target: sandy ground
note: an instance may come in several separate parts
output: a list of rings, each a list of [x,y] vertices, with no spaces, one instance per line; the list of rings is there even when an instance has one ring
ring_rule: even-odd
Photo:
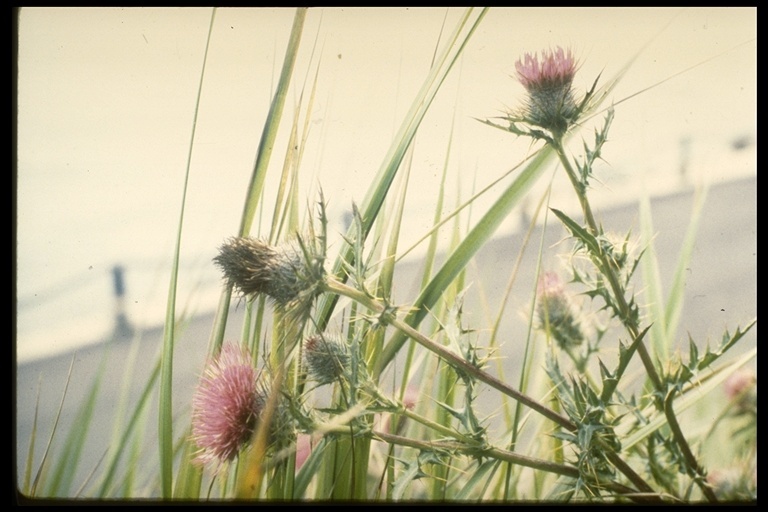
[[[113,433],[126,423],[126,413],[121,407],[122,400],[134,405],[157,361],[162,339],[162,326],[143,331],[132,340],[117,340],[73,353],[20,365],[16,369],[16,464],[21,476],[28,448],[39,388],[37,428],[38,443],[34,455],[36,468],[50,434],[72,360],[74,365],[53,449],[54,456],[63,443],[81,404],[99,370],[103,369],[93,420],[80,465],[75,471],[74,488],[78,487],[108,448]],[[707,340],[716,344],[726,327],[732,330],[756,317],[756,177],[715,186],[710,190],[691,263],[687,271],[686,299],[678,339],[686,341],[688,332],[702,348]],[[469,270],[465,325],[489,325],[488,318],[496,318],[497,305],[484,309],[484,304],[499,304],[521,245],[522,235],[517,234],[493,240],[479,253]],[[188,415],[191,395],[204,361],[213,315],[206,314],[185,320],[178,333],[174,362],[174,415]],[[515,383],[519,370],[516,352],[525,338],[526,328],[520,313],[529,299],[535,272],[536,249],[542,237],[538,228],[532,237],[532,243],[521,263],[517,280],[500,329],[500,355],[505,377]],[[656,246],[663,283],[669,283],[686,229],[693,201],[691,192],[654,198],[652,208],[657,235]],[[639,234],[639,224],[636,204],[596,212],[606,228],[624,229],[630,225]],[[401,304],[415,298],[419,268],[414,264],[397,269],[395,299]],[[157,393],[155,389],[148,411],[144,455],[149,464],[160,464],[156,453]],[[242,304],[230,317],[227,339],[238,336],[242,315]],[[562,229],[548,229],[543,246],[548,248],[563,239]],[[733,351],[744,352],[756,345],[756,328]],[[565,253],[569,245],[548,252]],[[554,259],[543,264],[555,264]]]

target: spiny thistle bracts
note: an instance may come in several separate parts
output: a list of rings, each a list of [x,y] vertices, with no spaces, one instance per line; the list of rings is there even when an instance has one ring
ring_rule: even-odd
[[[324,259],[323,246],[312,239],[306,244],[299,238],[276,247],[256,238],[248,237],[231,237],[219,249],[219,254],[214,258],[214,262],[223,272],[226,281],[244,296],[251,297],[262,294],[271,298],[277,306],[300,318],[308,312],[314,300],[321,291],[324,280]]]

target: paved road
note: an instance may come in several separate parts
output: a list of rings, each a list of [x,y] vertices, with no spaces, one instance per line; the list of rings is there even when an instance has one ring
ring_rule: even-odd
[[[732,330],[756,316],[756,177],[719,185],[710,190],[688,274],[685,304],[678,339],[684,339],[687,331],[702,346],[707,339],[717,343],[725,327]],[[74,369],[53,450],[59,448],[80,404],[102,364],[104,371],[89,438],[74,480],[76,489],[107,449],[119,410],[121,390],[125,386],[129,404],[135,403],[157,359],[162,339],[162,327],[144,331],[140,340],[115,342],[78,351],[74,356]],[[42,454],[44,441],[49,437],[73,353],[25,364],[17,367],[17,453],[20,461],[26,458],[38,387],[40,381],[37,462]],[[522,235],[518,234],[493,240],[479,253],[469,270],[467,299],[465,326],[489,325],[488,318],[495,318],[497,305],[484,308],[484,304],[498,305],[521,246]],[[535,274],[536,249],[542,236],[538,228],[532,237],[532,243],[522,260],[512,298],[506,308],[500,330],[500,355],[505,378],[516,383],[519,373],[519,354],[527,332],[522,313],[529,300]],[[174,365],[174,400],[177,414],[184,414],[202,366],[213,315],[200,315],[187,320],[179,334]],[[656,246],[664,282],[669,282],[692,206],[692,194],[680,193],[653,199],[652,210],[657,231]],[[606,228],[624,229],[630,225],[639,234],[637,207],[631,205],[595,212]],[[413,300],[418,266],[398,268],[396,298],[400,302]],[[155,391],[147,420],[146,446],[155,446],[157,395]],[[544,240],[544,247],[551,247],[563,238],[563,229],[550,227]],[[742,352],[756,346],[756,332],[754,328],[734,351]],[[240,332],[242,308],[231,315],[229,333]],[[157,455],[148,450],[145,455],[149,461],[157,461]],[[563,254],[568,246],[564,245],[548,252]],[[497,408],[490,394],[484,392],[489,397],[488,410]],[[558,260],[546,257],[545,264],[551,265]],[[481,330],[477,335],[481,341],[487,332]],[[130,374],[130,382],[124,383],[125,373]]]

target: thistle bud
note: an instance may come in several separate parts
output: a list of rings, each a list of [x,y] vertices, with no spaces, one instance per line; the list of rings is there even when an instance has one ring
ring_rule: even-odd
[[[345,342],[334,335],[323,334],[310,336],[304,343],[304,355],[310,377],[320,384],[326,384],[334,381],[343,375],[350,362],[349,348]]]
[[[563,285],[556,273],[547,272],[541,276],[538,285],[538,296],[537,313],[542,328],[548,331],[561,347],[578,345],[582,343],[584,338],[580,325],[573,312],[572,306],[565,292]]]

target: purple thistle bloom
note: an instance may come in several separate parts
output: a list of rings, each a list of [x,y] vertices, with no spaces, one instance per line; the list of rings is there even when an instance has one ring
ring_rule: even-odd
[[[528,122],[560,134],[564,133],[576,117],[578,108],[573,97],[572,86],[577,64],[570,49],[565,50],[559,47],[552,51],[541,51],[541,60],[534,54],[526,53],[516,64],[517,78],[527,90],[529,95],[525,117]]]
[[[719,499],[730,501],[752,501],[756,499],[757,491],[756,465],[750,468],[748,464],[742,464],[742,465],[714,470],[707,475],[707,482],[716,494]]]
[[[736,401],[740,399],[750,390],[756,385],[756,377],[751,370],[739,370],[733,374],[725,381],[724,386],[727,397],[732,401]]]
[[[733,374],[725,381],[724,386],[726,395],[730,401],[734,404],[736,413],[754,412],[756,415],[757,397],[757,392],[756,385],[757,381],[756,376],[752,370],[741,369]]]
[[[540,63],[536,54],[526,53],[523,58],[516,63],[517,77],[528,91],[553,86],[561,87],[565,86],[570,87],[576,71],[576,62],[570,49],[566,51],[560,47],[553,51],[542,51],[542,57]]]
[[[241,447],[250,440],[256,427],[257,421],[266,403],[265,390],[259,380],[259,372],[254,368],[250,351],[245,347],[230,343],[223,346],[220,353],[209,361],[192,400],[192,438],[200,450],[195,459],[196,463],[205,464],[232,460],[238,453]]]

